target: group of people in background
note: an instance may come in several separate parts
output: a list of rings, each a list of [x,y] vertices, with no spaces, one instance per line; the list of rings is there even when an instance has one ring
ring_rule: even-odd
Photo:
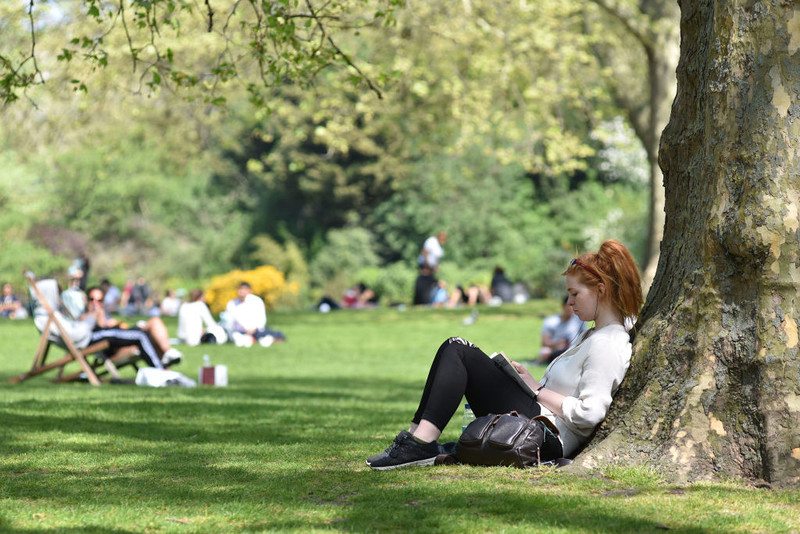
[[[192,290],[189,295],[189,301],[181,304],[178,310],[178,338],[187,345],[194,346],[204,343],[222,344],[230,340],[237,346],[250,347],[256,344],[266,347],[286,340],[285,334],[278,330],[267,328],[266,308],[263,299],[253,294],[251,284],[242,281],[237,288],[237,297],[228,302],[219,322],[215,321],[205,301],[204,292],[198,288]]]
[[[475,284],[451,286],[437,275],[441,261],[445,254],[444,246],[448,240],[448,232],[440,231],[425,240],[417,259],[419,272],[415,281],[413,305],[426,305],[434,307],[453,308],[464,306],[472,308],[477,304],[499,305],[505,302],[523,303],[529,299],[529,293],[523,283],[512,283],[506,276],[502,267],[497,266],[494,270],[490,286]]]
[[[513,302],[521,304],[529,300],[530,294],[524,283],[511,281],[506,277],[504,269],[500,266],[495,267],[489,286],[474,283],[466,284],[449,284],[438,276],[441,260],[445,257],[445,245],[448,240],[448,233],[442,230],[424,240],[417,258],[417,275],[414,282],[412,302],[413,306],[428,306],[436,308],[456,308],[464,306],[473,310],[471,317],[473,321],[477,311],[474,306],[481,304],[496,306],[506,303]],[[364,283],[360,282],[348,287],[339,299],[326,295],[321,298],[314,307],[319,311],[326,312],[343,309],[360,309],[377,307],[380,297],[375,290]],[[391,305],[404,306],[402,303]]]
[[[180,361],[180,354],[171,347],[161,316],[178,317],[177,340],[191,347],[204,343],[220,343],[232,342],[239,347],[266,346],[285,341],[286,337],[281,331],[268,328],[264,301],[252,292],[251,286],[243,281],[237,289],[237,297],[228,302],[218,321],[212,315],[205,301],[204,292],[198,288],[191,290],[185,302],[174,289],[167,289],[160,300],[143,276],[128,280],[122,290],[103,277],[100,284],[87,290],[88,260],[82,257],[67,270],[67,286],[60,294],[60,301],[67,315],[74,320],[83,320],[92,315],[93,328],[99,332],[113,327],[117,336],[120,329],[140,330],[146,333],[161,358],[167,352],[170,365]],[[489,287],[474,284],[466,286],[456,285],[452,290],[437,275],[448,238],[447,232],[441,231],[425,239],[417,259],[418,273],[415,283],[413,305],[452,308],[464,305],[473,309],[476,304],[497,305],[508,302],[524,303],[530,296],[523,284],[510,281],[501,266],[495,267]],[[538,364],[546,364],[568,348],[585,330],[585,325],[572,312],[565,299],[562,312],[545,319],[542,332],[542,347],[536,359]],[[367,308],[377,306],[378,294],[363,283],[357,283],[346,290],[340,301],[325,296],[318,305],[320,312],[344,308]],[[0,304],[0,317],[19,318],[28,316],[27,309],[13,292],[12,285],[5,283]],[[123,321],[110,318],[115,315],[122,317],[144,316],[150,318],[131,328]],[[102,297],[100,303],[91,297]],[[473,311],[472,322],[478,313]],[[115,338],[115,343],[125,342]]]
[[[268,346],[287,339],[281,331],[267,328],[266,308],[263,300],[252,292],[250,284],[242,281],[237,290],[237,296],[229,302],[219,321],[215,321],[206,303],[202,289],[195,289],[190,292],[188,301],[183,302],[174,291],[168,290],[160,304],[158,313],[153,311],[152,294],[143,276],[121,291],[104,278],[99,285],[86,287],[88,262],[77,261],[67,269],[66,287],[61,291],[55,279],[37,282],[40,292],[58,315],[69,337],[80,348],[99,341],[107,341],[112,352],[118,348],[134,346],[151,367],[163,369],[181,362],[183,355],[173,344],[198,345],[202,343],[224,343],[230,340],[238,346],[247,347],[255,345]],[[13,292],[11,284],[4,284],[2,307],[3,316],[21,318],[27,309]],[[46,325],[47,310],[35,297],[31,302],[35,323],[40,330]],[[171,338],[160,315],[178,317],[178,333],[177,340]],[[146,317],[130,325],[127,319]]]
[[[130,317],[136,315],[152,317],[167,316],[173,317],[177,316],[181,300],[175,290],[171,289],[166,290],[163,297],[159,297],[158,293],[152,291],[144,276],[140,276],[135,279],[128,279],[122,289],[114,285],[105,277],[100,283],[105,292],[105,300],[104,304],[108,312]]]

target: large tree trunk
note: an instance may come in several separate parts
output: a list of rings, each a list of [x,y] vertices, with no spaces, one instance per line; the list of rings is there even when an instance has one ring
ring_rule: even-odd
[[[682,0],[681,55],[678,71],[678,92],[670,122],[662,138],[660,159],[666,186],[666,224],[658,270],[639,323],[631,367],[604,426],[593,443],[576,461],[576,466],[593,466],[611,459],[659,464],[685,481],[730,476],[765,480],[778,485],[800,483],[800,367],[798,335],[800,282],[800,8],[785,0]]]

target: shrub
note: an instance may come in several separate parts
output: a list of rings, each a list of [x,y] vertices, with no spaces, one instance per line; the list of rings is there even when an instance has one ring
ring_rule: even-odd
[[[379,266],[379,259],[374,251],[374,237],[370,231],[364,228],[352,227],[354,228],[337,229],[331,230],[327,233],[325,243],[316,254],[310,265],[311,279],[313,284],[317,287],[324,287],[326,283],[343,273],[348,279],[361,268]]]
[[[305,288],[309,283],[309,276],[308,267],[303,256],[302,252],[296,243],[290,241],[283,246],[266,234],[261,234],[251,239],[251,244],[254,249],[249,258],[257,265],[271,265],[283,273],[287,281],[297,283],[301,288]]]
[[[379,266],[379,259],[374,250],[374,237],[368,229],[354,227],[348,228],[331,230],[327,233],[325,243],[317,252],[314,258],[309,265],[312,286],[317,290],[321,290],[321,294],[330,296],[336,299],[352,284],[361,281],[355,276],[360,269]]]
[[[377,267],[370,267],[359,270],[355,280],[351,280],[350,284],[362,282],[374,290],[383,304],[402,303],[412,303],[414,283],[417,273],[416,265],[400,261],[381,268]]]
[[[275,309],[279,303],[288,295],[297,295],[298,287],[296,283],[287,283],[283,274],[274,267],[266,265],[249,271],[236,270],[212,278],[207,287],[205,293],[207,303],[212,313],[217,314],[223,311],[229,301],[237,297],[237,290],[240,283],[245,282],[249,283],[254,294],[263,299],[267,310]]]
[[[296,243],[289,241],[284,246],[265,234],[260,234],[252,239],[250,243],[254,250],[248,257],[256,265],[271,265],[283,273],[288,284],[295,287],[304,292],[306,298],[310,283],[309,271],[302,252]],[[277,308],[298,308],[301,300],[301,294],[297,291],[292,292],[283,292],[273,304]]]

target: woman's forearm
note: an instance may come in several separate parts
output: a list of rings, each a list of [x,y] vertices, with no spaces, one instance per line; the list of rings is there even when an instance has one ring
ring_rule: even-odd
[[[538,392],[537,397],[537,401],[559,417],[563,417],[562,403],[565,397],[557,392],[542,387],[541,383],[533,378],[528,369],[523,365],[515,361],[511,361],[511,365],[516,369],[522,379],[533,391]]]
[[[537,397],[537,401],[556,415],[563,418],[562,404],[565,396],[560,394],[545,387],[545,388],[540,389]],[[538,384],[537,389],[540,387]]]

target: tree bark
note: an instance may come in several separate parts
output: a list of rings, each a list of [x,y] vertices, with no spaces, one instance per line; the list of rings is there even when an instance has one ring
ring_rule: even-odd
[[[661,140],[660,163],[665,176],[666,222],[658,269],[638,326],[631,367],[606,421],[592,445],[577,458],[576,469],[609,461],[634,461],[660,466],[683,482],[727,476],[763,480],[776,485],[800,484],[800,365],[798,335],[800,286],[800,8],[787,0],[682,0],[681,5],[681,54],[678,69],[678,91],[670,121]]]

